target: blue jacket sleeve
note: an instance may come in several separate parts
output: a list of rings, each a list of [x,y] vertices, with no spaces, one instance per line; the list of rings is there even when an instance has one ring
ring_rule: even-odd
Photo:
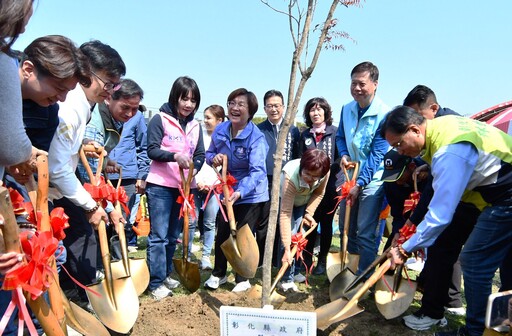
[[[136,129],[135,140],[136,151],[137,155],[138,175],[138,180],[145,180],[149,172],[150,163],[150,159],[148,158],[147,151],[147,126],[143,117],[140,118]]]
[[[266,154],[268,150],[268,145],[263,135],[258,138],[251,144],[251,148],[249,154],[249,174],[240,180],[236,191],[239,191],[243,200],[244,196],[254,191],[256,187],[263,179],[267,180],[267,175],[265,162]]]

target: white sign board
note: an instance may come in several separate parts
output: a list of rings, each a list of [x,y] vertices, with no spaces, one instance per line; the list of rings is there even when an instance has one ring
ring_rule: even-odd
[[[230,306],[221,306],[220,310],[221,336],[285,336],[299,335],[302,336],[316,336],[316,312],[310,312],[279,310],[273,310],[271,306],[262,309],[256,308],[249,308]]]

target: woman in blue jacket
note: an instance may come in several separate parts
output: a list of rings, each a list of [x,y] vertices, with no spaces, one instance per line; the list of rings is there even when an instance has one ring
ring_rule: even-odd
[[[241,88],[232,92],[228,97],[227,104],[229,121],[224,122],[217,126],[213,133],[210,146],[206,153],[206,162],[214,167],[221,166],[224,154],[228,159],[228,171],[237,181],[229,200],[233,203],[234,216],[237,223],[237,229],[246,224],[253,230],[263,221],[268,221],[268,216],[265,216],[263,210],[265,202],[269,200],[267,174],[265,162],[268,145],[264,136],[251,120],[258,109],[257,97],[251,91]],[[221,244],[229,238],[230,232],[229,225],[220,214],[217,218],[218,228],[215,244],[215,260],[214,268],[210,277],[204,284],[206,288],[216,289],[222,284],[226,283],[227,260],[221,248]],[[237,275],[236,280],[237,285],[232,291],[237,292],[248,290],[251,286],[247,279]]]

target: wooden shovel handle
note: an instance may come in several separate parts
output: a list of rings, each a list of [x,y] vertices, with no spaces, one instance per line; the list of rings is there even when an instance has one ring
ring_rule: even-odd
[[[82,145],[79,151],[79,155],[82,163],[88,175],[91,184],[96,185],[98,184],[99,179],[101,175],[102,168],[105,155],[105,151],[103,147],[97,148],[91,145]],[[99,155],[99,159],[96,174],[93,173],[85,154],[86,150],[88,152],[94,152]]]
[[[189,229],[189,208],[184,204],[185,208],[184,215],[183,213],[184,218],[183,231],[183,254],[182,259],[186,261],[188,257]],[[192,161],[190,161],[187,178],[185,181],[184,172],[180,166],[180,174],[185,197],[184,203],[185,202],[187,202],[190,194],[190,186],[193,176],[193,172],[194,166]]]
[[[228,185],[226,184],[227,180],[228,160],[226,155],[223,155],[222,175],[224,200],[227,211],[228,220],[232,236],[236,236],[236,223],[233,209],[233,205],[231,201],[229,201],[230,196],[229,189]]]
[[[347,182],[351,180],[354,181],[357,177],[358,173],[359,162],[357,161],[351,161],[353,162],[349,162],[354,164],[353,171],[352,179],[350,179],[349,174],[348,176],[348,171],[343,164],[343,167],[342,165],[343,172],[346,178],[346,180]]]
[[[338,321],[341,317],[349,312],[352,308],[358,304],[359,300],[371,286],[373,286],[387,271],[391,265],[391,260],[387,258],[387,261],[380,266],[364,284],[342,309],[341,311],[334,316],[329,319],[331,321]]]
[[[281,279],[284,275],[289,265],[290,264],[286,263],[282,265],[280,269],[276,275],[275,279],[270,289],[270,294],[274,291],[277,284]],[[317,225],[317,221],[314,221],[308,230],[303,234],[303,238],[307,237],[312,231],[316,229]],[[297,246],[296,244],[292,246],[291,253],[291,254],[292,259],[295,255],[297,251]],[[299,231],[300,230],[301,232],[305,220],[304,218],[301,222]]]
[[[0,186],[0,213],[4,218],[4,224],[0,226],[3,235],[5,247],[7,252],[14,252],[21,253],[21,248],[19,238],[18,225],[17,225],[9,192],[6,188]],[[36,316],[46,334],[52,336],[59,336],[64,334],[56,317],[50,309],[43,296],[39,296],[36,300],[32,300],[29,294],[24,293],[28,304]]]

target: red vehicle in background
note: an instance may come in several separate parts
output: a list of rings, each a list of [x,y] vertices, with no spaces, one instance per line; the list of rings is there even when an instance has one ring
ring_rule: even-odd
[[[512,136],[512,100],[511,100],[492,107],[484,110],[471,116],[471,118],[477,120],[485,122],[496,127]]]

